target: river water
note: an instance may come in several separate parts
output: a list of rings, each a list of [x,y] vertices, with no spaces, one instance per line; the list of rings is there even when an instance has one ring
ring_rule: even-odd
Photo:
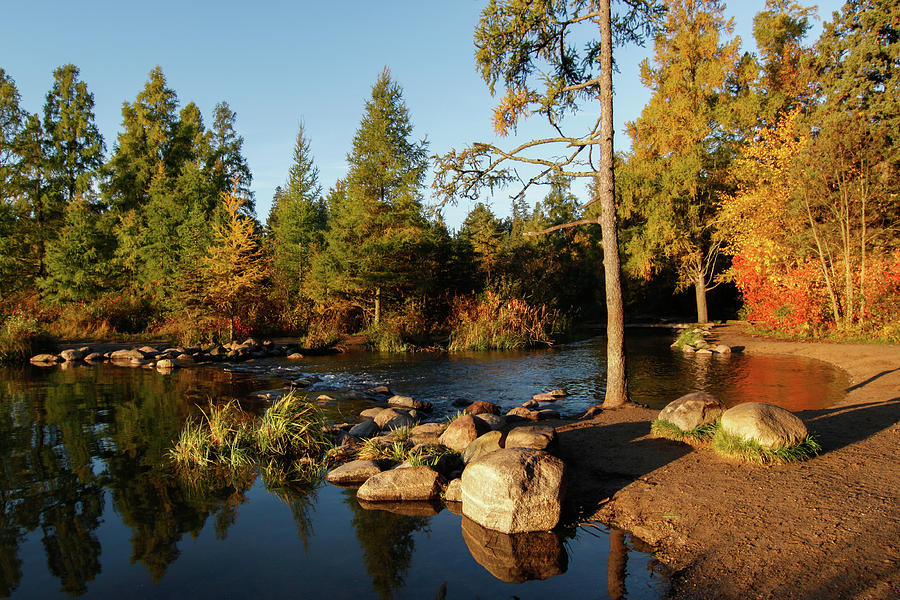
[[[302,361],[271,360],[235,365],[231,373],[219,367],[186,368],[170,375],[106,365],[43,369],[30,366],[0,369],[0,486],[3,508],[0,524],[0,597],[247,598],[251,597],[350,598],[492,598],[601,597],[660,598],[666,593],[666,578],[650,553],[626,533],[610,532],[595,524],[564,524],[554,532],[505,537],[488,531],[447,510],[416,508],[413,515],[363,509],[352,492],[318,482],[284,489],[251,470],[235,480],[189,481],[176,475],[164,455],[186,420],[211,399],[239,398],[249,407],[264,408],[250,397],[261,390],[282,388],[285,379],[319,377],[310,394],[328,393],[337,399],[324,405],[333,420],[347,420],[368,403],[348,398],[348,391],[387,383],[394,391],[435,403],[435,421],[456,410],[454,399],[490,400],[509,408],[547,389],[565,388],[570,395],[555,406],[563,415],[576,415],[603,399],[605,340],[594,338],[549,350],[517,353],[383,355],[367,353],[309,358]],[[669,336],[643,335],[630,338],[629,386],[633,399],[657,407],[685,393],[704,388],[731,404],[762,399],[796,410],[826,406],[841,397],[848,382],[842,372],[820,362],[782,357],[740,356],[685,356],[668,348]]]

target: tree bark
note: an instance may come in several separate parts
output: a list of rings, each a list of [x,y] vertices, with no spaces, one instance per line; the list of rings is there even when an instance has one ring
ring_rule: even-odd
[[[708,323],[708,316],[706,292],[707,292],[705,277],[702,271],[699,269],[695,276],[695,287],[697,311],[697,323]]]
[[[607,312],[607,381],[603,408],[611,408],[621,406],[627,402],[626,360],[624,346],[624,318],[621,283],[621,268],[618,248],[613,163],[613,115],[611,15],[610,0],[604,0],[600,5],[601,53],[600,107],[601,111],[600,145],[599,198],[602,213],[598,220],[601,228]]]
[[[377,328],[380,322],[381,302],[381,288],[377,287],[375,291],[374,316],[374,324]]]

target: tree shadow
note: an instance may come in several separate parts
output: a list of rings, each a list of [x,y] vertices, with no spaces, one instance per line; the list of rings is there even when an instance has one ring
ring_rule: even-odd
[[[885,401],[839,407],[802,411],[797,414],[806,424],[811,433],[813,433],[825,452],[832,452],[870,437],[900,421],[900,396]]]
[[[559,454],[569,468],[567,496],[564,519],[577,519],[592,515],[621,489],[665,465],[691,452],[692,448],[685,444],[663,439],[648,438],[650,423],[645,420],[605,424],[586,424],[582,427],[566,430],[560,434]],[[645,480],[646,485],[656,484]]]
[[[855,390],[863,387],[886,375],[897,372],[900,372],[900,367],[897,368],[883,371],[859,383],[849,387],[844,392],[849,393]]]

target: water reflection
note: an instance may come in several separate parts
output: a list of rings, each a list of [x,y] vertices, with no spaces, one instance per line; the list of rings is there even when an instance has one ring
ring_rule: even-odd
[[[276,572],[284,590],[304,585],[324,593],[338,585],[353,597],[392,597],[475,596],[578,595],[578,589],[607,589],[611,598],[646,584],[648,575],[630,567],[651,558],[631,550],[614,532],[609,539],[610,553],[600,555],[607,570],[578,560],[579,552],[598,553],[593,540],[544,534],[515,537],[488,532],[434,505],[360,506],[352,491],[320,489],[317,481],[271,467],[199,474],[175,470],[165,456],[185,421],[211,398],[245,400],[254,391],[281,386],[281,381],[209,368],[186,369],[164,377],[150,370],[99,365],[65,370],[24,367],[0,371],[0,596],[47,597],[55,594],[115,596],[139,585],[147,597],[178,595],[189,581],[192,597],[216,597],[224,592],[249,595]],[[315,359],[291,367],[293,373],[320,374],[324,379],[311,390],[390,383],[394,389],[432,402],[449,413],[452,399],[460,396],[514,402],[536,391],[565,387],[572,394],[557,407],[572,414],[601,399],[603,391],[602,340],[591,340],[558,350],[532,353],[496,353],[451,357],[370,355]],[[778,397],[797,406],[833,399],[846,384],[839,372],[813,362],[764,357],[686,358],[655,342],[654,352],[641,352],[642,340],[632,340],[631,382],[636,399],[671,399],[700,385],[731,400]],[[336,419],[369,406],[363,400],[334,402],[330,409]],[[304,556],[301,565],[272,567],[282,556],[297,556],[296,546]],[[514,581],[528,581],[527,593],[512,587]],[[260,367],[263,372],[282,366],[275,360]],[[646,597],[658,597],[661,592],[651,585]]]
[[[509,535],[488,529],[463,516],[461,520],[462,536],[474,560],[499,580],[512,583],[522,583],[526,581],[547,579],[566,572],[568,565],[568,555],[557,533],[552,531],[541,531]]]
[[[356,498],[354,489],[344,489],[345,502],[353,513],[352,524],[356,532],[356,537],[362,549],[365,567],[371,579],[373,588],[380,598],[389,599],[393,597],[394,591],[403,588],[415,548],[415,543],[413,533],[419,531],[428,532],[429,521],[427,517],[409,516],[398,514],[383,510],[371,510],[361,507]]]

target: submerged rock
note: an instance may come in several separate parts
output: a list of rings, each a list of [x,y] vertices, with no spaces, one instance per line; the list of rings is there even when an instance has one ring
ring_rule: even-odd
[[[357,498],[364,501],[375,502],[430,500],[438,498],[446,482],[440,474],[426,466],[415,466],[406,468],[384,471],[369,478],[357,491]]]
[[[515,533],[533,531],[546,531],[553,528],[559,522],[566,485],[566,472],[564,463],[559,459],[543,451],[525,448],[506,448],[485,455],[479,459],[468,464],[462,474],[462,493],[463,511],[465,515],[482,526],[505,533]]]
[[[725,412],[726,406],[714,396],[706,392],[701,391],[684,395],[666,405],[659,413],[658,419],[672,423],[683,431],[689,431],[701,426],[712,424]]]
[[[800,443],[807,437],[808,431],[803,422],[791,412],[775,405],[759,402],[751,402],[737,405],[727,410],[722,414],[720,424],[724,432],[746,441],[755,441],[765,448],[789,447]]]
[[[564,390],[559,389],[537,394],[532,397],[533,400],[539,402],[554,402],[558,400],[567,396],[567,394]]]

